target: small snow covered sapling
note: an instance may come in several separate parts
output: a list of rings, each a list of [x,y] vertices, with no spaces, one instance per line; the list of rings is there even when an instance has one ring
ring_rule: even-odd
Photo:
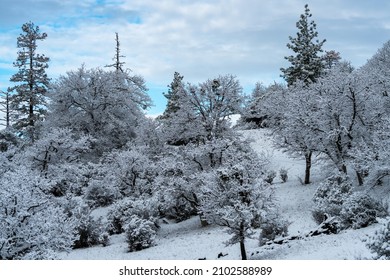
[[[279,171],[280,177],[283,183],[287,182],[288,178],[288,171],[286,169],[282,168]]]
[[[227,228],[227,232],[231,235],[231,239],[225,243],[229,245],[240,243],[241,256],[243,260],[247,259],[245,244],[245,240],[252,237],[254,233],[253,228],[264,223],[266,219],[275,209],[273,198],[273,188],[264,182],[264,178],[260,177],[261,170],[259,170],[257,160],[253,154],[242,154],[237,153],[232,156],[237,157],[226,165],[217,169],[210,173],[208,183],[203,189],[201,210],[208,222],[212,224],[216,224]],[[251,159],[247,158],[254,157]]]
[[[127,225],[126,230],[126,236],[128,247],[129,252],[139,251],[151,247],[155,245],[156,229],[157,231],[156,225],[152,221],[142,218],[136,215],[132,215]]]

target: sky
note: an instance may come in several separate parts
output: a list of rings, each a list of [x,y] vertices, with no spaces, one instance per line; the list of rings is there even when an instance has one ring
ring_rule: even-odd
[[[1,0],[0,9],[0,91],[12,85],[8,80],[18,70],[12,65],[17,56],[16,40],[20,33],[22,24],[31,21],[49,36],[43,41],[38,42],[37,53],[44,54],[50,58],[48,74],[53,81],[68,71],[76,70],[83,64],[88,68],[101,67],[113,63],[112,59],[115,54],[115,33],[118,32],[121,46],[122,61],[135,74],[143,76],[149,89],[148,93],[155,104],[147,113],[155,116],[163,111],[166,103],[162,93],[167,91],[167,85],[171,83],[175,70],[184,76],[184,81],[197,84],[221,75],[232,74],[239,79],[245,93],[250,94],[256,83],[260,82],[265,85],[282,81],[280,68],[290,66],[284,57],[293,53],[286,47],[290,36],[295,36],[297,31],[296,24],[307,3],[317,25],[318,38],[327,40],[322,49],[338,51],[343,59],[349,61],[356,67],[362,66],[390,37],[390,1],[382,0],[328,0],[324,1],[276,0],[95,0]]]

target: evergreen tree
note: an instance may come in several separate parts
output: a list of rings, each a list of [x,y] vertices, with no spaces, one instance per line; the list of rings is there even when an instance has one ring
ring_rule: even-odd
[[[181,74],[177,72],[174,73],[174,78],[170,85],[168,85],[168,91],[167,93],[163,93],[164,97],[167,98],[167,106],[162,116],[163,120],[165,118],[169,118],[172,114],[177,112],[180,108],[179,99],[180,92],[184,87],[182,80],[183,80],[183,76],[179,75]]]
[[[326,40],[319,41],[317,38],[318,34],[316,30],[316,23],[309,20],[312,16],[307,4],[305,6],[305,12],[300,16],[300,20],[296,24],[296,26],[299,30],[296,37],[289,36],[290,43],[286,46],[296,54],[285,57],[291,64],[291,66],[287,68],[280,68],[283,73],[282,77],[286,80],[289,86],[293,85],[298,80],[304,81],[307,84],[314,82],[321,74],[324,68],[323,59],[319,54],[322,50],[322,46]]]
[[[334,50],[330,50],[332,51],[325,51],[325,55],[323,56],[324,62],[324,68],[327,70],[331,69],[334,66],[338,63],[340,63],[341,59],[340,53]]]
[[[9,90],[16,92],[11,95],[10,103],[11,107],[15,112],[13,126],[22,133],[26,133],[29,138],[33,141],[34,127],[36,122],[42,119],[46,111],[45,106],[45,96],[49,83],[49,79],[45,71],[48,66],[49,58],[36,52],[37,46],[37,41],[46,39],[47,33],[41,33],[38,26],[31,22],[23,24],[22,29],[23,33],[17,38],[18,56],[13,65],[19,69],[18,72],[11,77],[10,81],[17,84]]]

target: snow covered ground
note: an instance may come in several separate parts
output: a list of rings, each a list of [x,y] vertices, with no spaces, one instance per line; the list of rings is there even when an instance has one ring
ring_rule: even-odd
[[[90,248],[73,250],[72,252],[61,254],[59,258],[77,260],[120,259],[135,260],[196,260],[201,258],[216,259],[221,252],[225,256],[221,259],[240,259],[239,244],[226,247],[224,243],[229,237],[224,228],[215,226],[201,227],[198,216],[179,223],[162,224],[154,247],[137,252],[128,253],[124,235],[115,235],[110,237],[110,243],[107,247],[98,246]],[[314,164],[312,174],[312,184],[304,186],[300,183],[299,176],[303,178],[304,164],[302,160],[294,159],[283,153],[273,148],[270,139],[266,134],[266,130],[252,130],[243,132],[243,136],[253,138],[252,146],[258,153],[264,153],[270,160],[271,168],[278,172],[280,168],[288,169],[289,180],[283,184],[278,177],[274,181],[276,193],[281,209],[281,215],[290,222],[289,235],[304,234],[316,228],[316,224],[311,216],[312,198],[319,182],[327,176],[327,169],[321,164]],[[363,242],[367,235],[372,235],[378,227],[378,223],[366,228],[355,230],[345,230],[336,235],[324,235],[291,241],[287,244],[258,247],[258,239],[248,240],[246,244],[249,258],[254,259],[318,260],[369,259],[372,255]],[[389,198],[389,189],[378,189],[377,190],[379,196]]]

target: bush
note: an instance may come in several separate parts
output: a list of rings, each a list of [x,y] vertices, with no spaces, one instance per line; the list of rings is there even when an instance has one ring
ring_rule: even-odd
[[[89,215],[80,219],[79,224],[76,229],[77,229],[79,238],[75,242],[73,247],[76,248],[81,248],[90,247],[95,245],[102,244],[102,241],[101,236],[103,233],[103,228],[102,223],[100,218],[96,220],[92,217]]]
[[[313,217],[318,224],[322,223],[327,217],[336,216],[340,218],[344,228],[348,228],[351,227],[355,229],[368,226],[369,225],[376,222],[376,218],[385,216],[387,214],[387,210],[377,201],[368,195],[362,192],[352,192],[352,186],[347,177],[342,175],[336,175],[327,179],[317,190],[314,196],[314,201],[316,205],[312,213]]]
[[[288,178],[288,171],[285,169],[281,168],[279,172],[280,176],[281,179],[283,183],[287,182]]]
[[[126,239],[128,244],[128,248],[129,252],[138,251],[148,248],[155,245],[156,229],[157,231],[156,225],[152,221],[142,218],[137,215],[132,215],[130,218],[128,223],[126,227]]]
[[[390,217],[386,217],[385,219],[378,219],[381,224],[381,228],[375,232],[375,235],[371,236],[366,242],[367,247],[371,250],[371,252],[375,254],[374,259],[389,260],[390,260]]]
[[[162,213],[166,218],[175,220],[176,222],[180,222],[186,220],[195,215],[199,213],[198,212],[196,208],[192,205],[187,200],[182,197],[173,197],[168,203],[167,205],[161,205],[160,209]]]
[[[77,234],[77,237],[73,244],[73,248],[81,248],[90,247],[96,245],[101,244],[105,246],[109,242],[104,237],[105,231],[106,231],[101,218],[96,219],[91,216],[91,211],[88,205],[83,202],[80,198],[70,198],[64,206],[66,214],[74,220],[73,227]]]
[[[134,202],[132,200],[126,199],[127,200],[122,200],[113,204],[111,207],[110,211],[108,213],[107,218],[109,223],[108,232],[111,234],[119,234],[124,232],[125,230],[125,224],[127,219],[132,215],[132,211]]]
[[[361,192],[357,192],[348,197],[344,203],[341,211],[340,216],[346,227],[351,227],[355,229],[365,227],[371,224],[375,223],[377,218],[386,216],[387,212],[385,208],[381,204],[381,203],[375,200],[367,194]]]
[[[10,171],[3,174],[0,179],[0,260],[33,259],[51,259],[56,258],[56,254],[61,251],[69,251],[72,247],[73,242],[77,238],[73,227],[74,223],[74,219],[66,214],[63,207],[56,202],[51,195],[46,194],[44,191],[48,185],[47,180],[41,177],[34,171],[22,167],[14,171]]]
[[[327,217],[334,216],[340,216],[341,211],[344,203],[347,199],[352,193],[352,186],[347,177],[341,174],[337,174],[326,179],[325,183],[322,183],[316,191],[313,198],[315,205],[315,207],[312,213],[315,220],[320,225]]]
[[[107,206],[113,203],[118,196],[118,192],[116,191],[111,187],[98,180],[93,180],[88,187],[86,191],[86,199],[88,200],[92,207],[102,207]]]
[[[267,172],[264,180],[268,183],[271,184],[272,184],[272,183],[276,176],[276,172],[272,170],[271,170]]]
[[[266,244],[266,242],[274,240],[278,237],[288,236],[288,228],[289,224],[287,221],[281,220],[277,220],[275,219],[265,224],[262,228],[259,238],[259,246],[262,246]]]
[[[107,217],[109,225],[108,226],[108,232],[111,234],[119,234],[125,232],[126,226],[131,219],[134,214],[144,219],[152,221],[158,228],[157,217],[156,202],[151,198],[146,199],[138,198],[138,200],[136,201],[132,199],[125,199],[117,202],[112,205]]]

